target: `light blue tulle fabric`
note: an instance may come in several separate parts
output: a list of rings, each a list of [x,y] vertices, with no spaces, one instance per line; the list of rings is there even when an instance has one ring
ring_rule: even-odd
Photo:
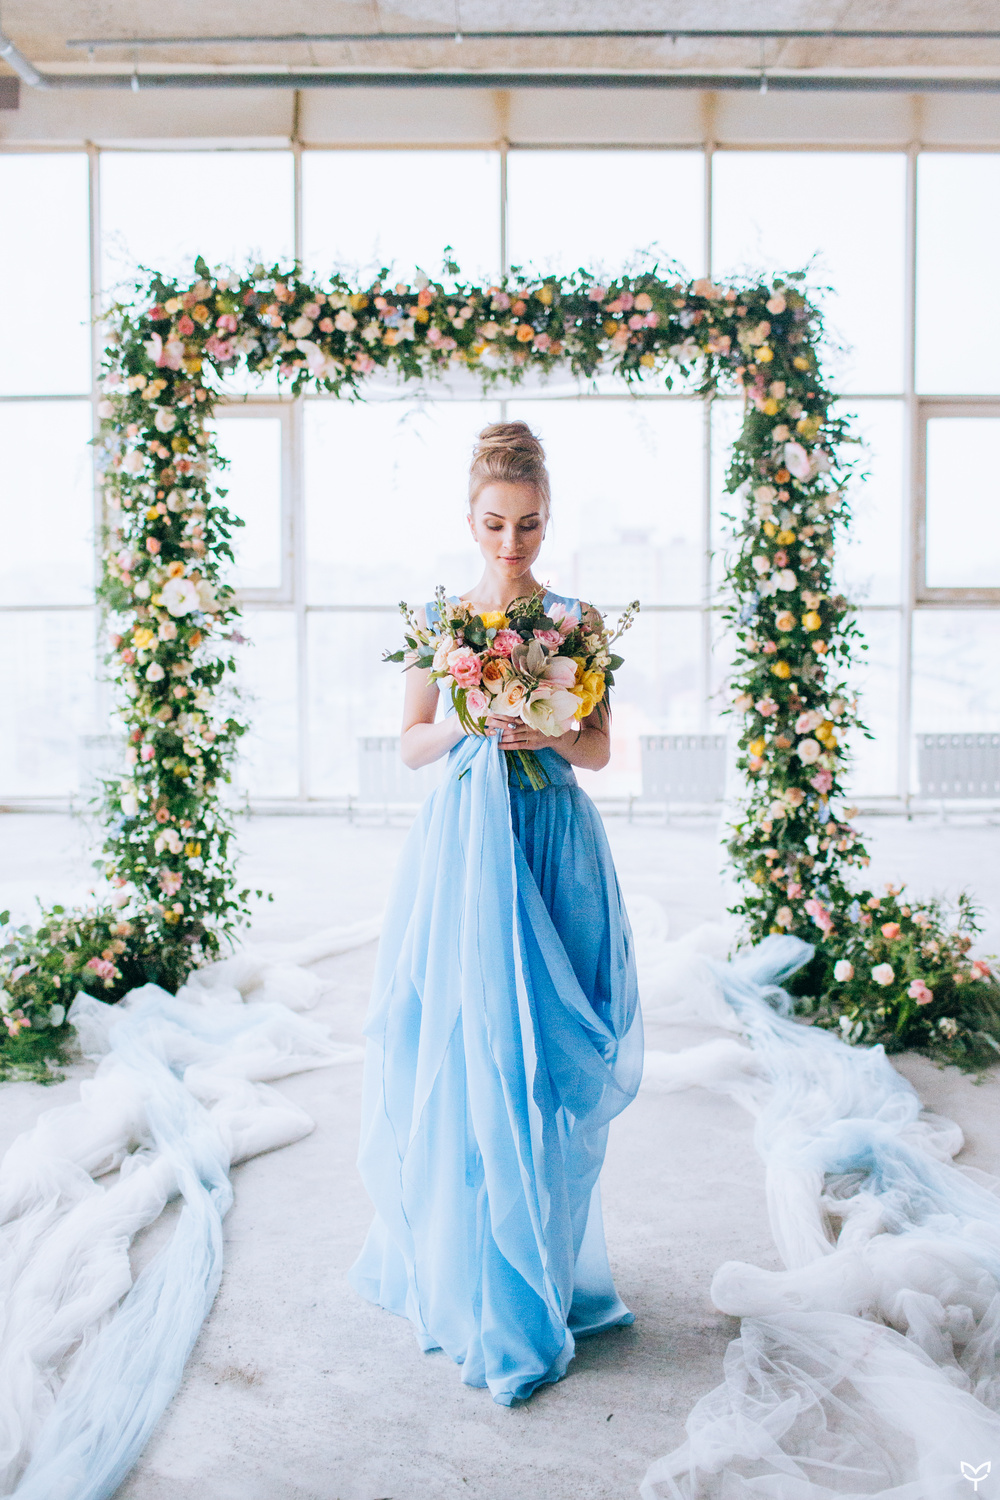
[[[425,802],[404,847],[386,914],[370,1008],[359,1165],[377,1213],[350,1281],[368,1299],[411,1320],[422,1349],[442,1348],[460,1367],[464,1383],[488,1387],[497,1403],[508,1405],[565,1374],[578,1338],[633,1319],[613,1286],[605,1245],[598,1183],[610,1121],[634,1098],[642,1072],[642,1035],[631,935],[603,825],[567,762],[552,749],[539,752],[551,784],[537,792],[508,785],[506,758],[496,738],[465,737],[449,753],[446,779]]]

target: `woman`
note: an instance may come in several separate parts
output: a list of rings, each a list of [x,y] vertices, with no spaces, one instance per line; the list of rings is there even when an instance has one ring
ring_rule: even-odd
[[[560,738],[547,738],[521,721],[489,717],[486,735],[466,734],[453,711],[437,721],[438,690],[425,669],[408,671],[401,744],[402,759],[413,769],[448,755],[448,775],[424,805],[404,847],[383,931],[369,1017],[360,1168],[378,1214],[350,1278],[361,1295],[412,1320],[423,1349],[443,1348],[461,1367],[464,1383],[487,1387],[506,1406],[565,1374],[577,1338],[633,1319],[613,1287],[605,1246],[598,1185],[610,1120],[633,1098],[642,1072],[642,1038],[631,936],[603,826],[571,767],[602,768],[609,759],[610,716],[605,703]],[[532,573],[549,515],[549,483],[541,445],[523,422],[488,426],[480,436],[471,465],[468,522],[484,558],[483,576],[462,598],[481,612],[503,611],[515,599],[541,590]],[[550,781],[541,791],[508,783],[505,750],[534,751]],[[546,603],[580,616],[581,602],[546,593]]]

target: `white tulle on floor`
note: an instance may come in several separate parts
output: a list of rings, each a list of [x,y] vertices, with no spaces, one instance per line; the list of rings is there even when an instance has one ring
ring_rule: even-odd
[[[134,991],[115,1008],[81,995],[71,1011],[85,1055],[102,1058],[93,1078],[81,1084],[79,1102],[51,1109],[10,1146],[0,1169],[0,1493],[24,1500],[99,1500],[112,1494],[133,1464],[179,1382],[186,1359],[215,1296],[222,1270],[222,1220],[232,1201],[231,1164],[300,1139],[314,1128],[310,1117],[265,1082],[361,1056],[360,1047],[332,1044],[325,1029],[293,1013],[314,1003],[324,985],[300,965],[368,942],[379,930],[376,920],[321,933],[303,942],[249,948],[194,975],[175,998],[151,984]],[[179,1194],[184,1202],[171,1238],[132,1283],[129,1244]]]
[[[703,928],[681,943],[669,944],[654,914],[642,906],[636,911],[641,990],[647,1015],[705,1020],[741,1033],[672,1053],[648,1051],[644,1088],[672,1090],[698,1086],[724,1091],[754,1115],[756,1144],[766,1166],[768,1218],[786,1271],[776,1272],[728,1261],[715,1272],[710,1295],[720,1310],[742,1317],[741,1333],[726,1352],[723,1383],[696,1405],[687,1422],[688,1440],[652,1466],[640,1490],[644,1500],[871,1500],[941,1500],[969,1494],[1000,1456],[1000,1180],[951,1162],[964,1141],[957,1125],[922,1109],[919,1098],[879,1048],[851,1048],[830,1033],[788,1018],[788,999],[778,987],[809,951],[795,939],[775,936],[729,965],[718,961],[725,940],[721,928]]]
[[[1000,1452],[1000,1182],[951,1161],[963,1142],[958,1126],[929,1113],[880,1049],[851,1049],[833,1035],[791,1019],[779,985],[803,957],[803,944],[777,937],[727,965],[727,933],[713,926],[668,943],[664,913],[654,902],[630,900],[647,1018],[705,1022],[726,1034],[678,1052],[648,1051],[644,1089],[719,1089],[750,1111],[766,1173],[768,1211],[784,1272],[729,1261],[716,1272],[710,1294],[720,1310],[742,1317],[741,1333],[726,1353],[723,1383],[693,1408],[684,1445],[651,1466],[640,1490],[648,1500],[944,1500],[968,1494]],[[23,1500],[100,1500],[111,1495],[133,1464],[174,1391],[220,1280],[222,1218],[232,1200],[229,1165],[303,1137],[313,1122],[266,1081],[361,1056],[300,1015],[324,986],[301,965],[372,939],[377,921],[295,943],[246,949],[195,976],[176,998],[148,985],[115,1008],[80,999],[72,1012],[85,1053],[102,1059],[76,1103],[51,1110],[11,1146],[0,1171],[0,1492]],[[169,1241],[132,1283],[129,1242],[179,1194],[183,1205]]]

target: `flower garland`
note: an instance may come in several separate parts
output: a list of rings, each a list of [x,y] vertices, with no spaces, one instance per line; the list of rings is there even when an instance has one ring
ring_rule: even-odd
[[[629,382],[697,373],[703,395],[725,382],[742,389],[747,407],[727,486],[747,502],[739,522],[728,617],[737,641],[734,710],[743,715],[739,763],[750,787],[728,848],[748,893],[739,907],[752,938],[774,930],[821,938],[819,964],[831,982],[838,923],[855,901],[847,876],[868,859],[842,802],[847,730],[862,728],[848,682],[858,631],[831,579],[835,537],[849,519],[843,446],[851,435],[820,375],[822,321],[796,276],[728,287],[660,275],[656,267],[604,282],[586,271],[534,278],[516,270],[492,286],[466,285],[449,262],[450,286],[421,275],[388,287],[385,273],[363,289],[336,275],[321,286],[294,267],[256,265],[247,275],[213,272],[201,258],[187,284],[152,275],[138,286],[136,300],[110,309],[98,444],[108,516],[101,597],[114,622],[109,663],[128,737],[125,775],[106,783],[104,873],[114,888],[124,954],[111,954],[122,973],[130,964],[173,988],[247,917],[249,891],[236,891],[234,833],[220,796],[245,727],[231,687],[237,608],[224,579],[234,518],[211,476],[221,463],[209,428],[222,377],[241,363],[253,373],[274,370],[295,396],[309,387],[352,397],[378,369],[420,381],[465,367],[488,388],[566,366],[580,378],[611,371]]]

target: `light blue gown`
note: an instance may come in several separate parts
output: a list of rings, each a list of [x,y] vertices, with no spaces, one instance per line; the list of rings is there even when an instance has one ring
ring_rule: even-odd
[[[642,1070],[642,1033],[631,934],[603,824],[568,763],[551,748],[539,753],[552,784],[537,792],[508,784],[506,758],[495,737],[466,736],[449,752],[446,778],[424,804],[405,843],[389,900],[368,1018],[360,1169],[377,1214],[349,1280],[364,1297],[411,1320],[423,1350],[442,1349],[459,1365],[464,1383],[489,1388],[496,1402],[509,1405],[565,1374],[579,1337],[634,1320],[613,1286],[605,1245],[598,1183],[610,1122],[635,1096]],[[579,603],[550,593],[545,599],[579,610]]]

